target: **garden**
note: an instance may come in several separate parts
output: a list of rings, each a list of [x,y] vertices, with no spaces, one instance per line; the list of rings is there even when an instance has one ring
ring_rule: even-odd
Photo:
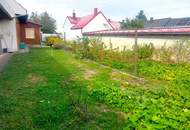
[[[190,129],[190,65],[189,61],[190,53],[190,42],[186,40],[177,42],[174,48],[168,48],[164,46],[159,50],[154,48],[152,43],[139,46],[132,50],[126,50],[120,51],[116,48],[107,49],[101,41],[97,39],[92,39],[84,38],[78,43],[59,41],[60,39],[49,38],[50,48],[32,48],[28,54],[18,54],[14,55],[7,67],[0,75],[0,125],[2,129],[33,129],[37,130],[46,129],[77,129],[103,130],[107,129],[111,130],[145,129]]]

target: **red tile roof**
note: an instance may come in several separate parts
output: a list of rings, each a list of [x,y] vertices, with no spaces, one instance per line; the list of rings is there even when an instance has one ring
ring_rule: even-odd
[[[121,24],[120,22],[114,21],[109,21],[112,26],[114,29],[115,30],[120,30]]]
[[[85,26],[93,19],[97,16],[100,12],[99,13],[85,16],[81,18],[80,17],[80,21],[79,19],[78,22],[70,29],[81,29]]]
[[[120,29],[120,24],[119,22],[111,21],[107,20],[107,19],[101,11],[94,13],[93,14],[82,17],[79,17],[73,18],[73,16],[67,16],[67,17],[72,25],[73,24],[75,25],[70,29],[81,29],[85,27],[90,21],[94,19],[97,15],[102,14],[107,21],[113,29],[113,30],[117,30]]]
[[[160,35],[166,34],[164,35],[174,35],[172,34],[179,35],[190,35],[190,28],[158,28],[156,29],[141,29],[137,30],[138,34],[141,35],[141,34],[144,35],[151,35],[155,34]],[[116,36],[121,35],[127,36],[128,35],[133,35],[135,34],[135,30],[113,30],[111,31],[99,31],[93,32],[83,33],[83,35],[93,36],[94,35],[112,35]]]
[[[68,16],[68,18],[71,24],[76,24],[80,21],[81,17],[79,17],[73,18],[72,16]]]

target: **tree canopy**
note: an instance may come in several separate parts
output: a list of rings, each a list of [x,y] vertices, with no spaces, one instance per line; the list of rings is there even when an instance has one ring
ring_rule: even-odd
[[[143,10],[139,10],[141,11],[136,15],[136,19],[138,20],[145,21],[143,22],[147,21],[147,18]]]
[[[140,10],[140,11],[136,16],[134,19],[130,19],[126,18],[126,19],[122,21],[121,28],[124,29],[135,29],[144,28],[144,22],[148,21],[147,20],[147,19],[146,15],[145,15],[143,10]]]
[[[55,33],[56,31],[56,20],[52,17],[46,12],[39,14],[36,12],[32,12],[30,18],[32,21],[39,23],[42,25],[42,32],[45,33]]]

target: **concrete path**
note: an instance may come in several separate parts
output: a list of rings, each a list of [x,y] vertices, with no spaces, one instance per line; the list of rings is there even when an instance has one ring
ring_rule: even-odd
[[[13,54],[11,53],[6,53],[8,54],[4,54],[0,55],[0,72],[4,69],[5,65],[6,65]]]

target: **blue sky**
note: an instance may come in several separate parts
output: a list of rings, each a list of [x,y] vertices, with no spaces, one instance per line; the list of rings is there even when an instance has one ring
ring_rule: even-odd
[[[91,13],[95,7],[99,8],[105,15],[107,18],[111,18],[113,20],[121,20],[127,17],[129,18],[133,18],[139,11],[140,10],[144,10],[146,14],[148,17],[161,18],[171,17],[175,18],[180,17],[190,17],[190,0],[16,0],[25,7],[28,11],[30,14],[33,10],[34,12],[36,11],[40,13],[46,11],[52,15],[57,21],[58,31],[62,31],[62,27],[65,19],[66,17],[67,16],[72,14],[73,9],[75,9],[77,16],[83,16]]]

